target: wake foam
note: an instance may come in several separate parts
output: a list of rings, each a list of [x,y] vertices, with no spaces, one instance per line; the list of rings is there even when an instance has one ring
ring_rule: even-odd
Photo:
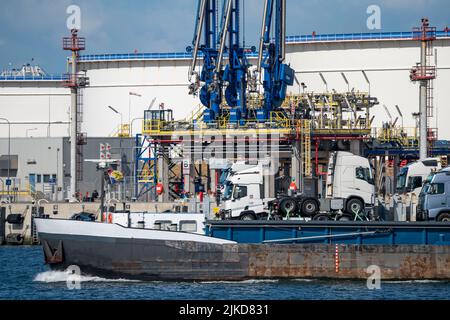
[[[200,281],[200,283],[209,284],[225,283],[230,284],[249,284],[268,283],[278,283],[279,281],[280,280],[262,279],[253,279],[255,280],[250,279],[249,280],[235,281]]]
[[[435,283],[448,282],[445,280],[395,280],[383,281],[382,279],[382,283],[400,284],[411,283]]]
[[[309,282],[318,281],[315,279],[306,279],[299,278],[295,279],[290,279],[288,280],[299,282]]]
[[[36,275],[33,281],[35,282],[50,283],[66,283],[67,281],[90,282],[140,282],[136,280],[122,279],[108,279],[94,276],[84,275],[75,275],[70,273],[66,271],[46,271]]]

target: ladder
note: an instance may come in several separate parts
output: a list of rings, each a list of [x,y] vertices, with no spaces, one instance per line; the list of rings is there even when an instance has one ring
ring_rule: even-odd
[[[85,139],[85,135],[81,132],[82,128],[83,118],[83,106],[84,102],[83,89],[79,88],[77,91],[77,104],[76,108],[77,112],[76,127],[77,125],[76,152],[76,164],[77,178],[77,182],[83,182],[84,165],[84,161],[83,146],[88,142]]]
[[[77,131],[80,132],[81,132],[81,126],[83,122],[83,115],[84,111],[83,104],[84,102],[83,89],[79,88],[77,91]]]
[[[302,153],[302,157],[304,165],[303,168],[303,173],[305,177],[311,177],[312,175],[311,152],[311,121],[309,120],[301,120],[301,135]]]
[[[206,108],[202,105],[200,105],[192,111],[185,120],[185,122],[190,123],[192,123],[194,120],[197,121],[202,117],[205,109]]]
[[[428,126],[432,125],[430,124],[431,118],[435,117],[434,116],[434,105],[433,86],[433,82],[431,79],[428,83],[427,90],[427,110]]]
[[[431,121],[434,116],[434,94],[433,79],[437,76],[434,73],[434,77],[427,81],[427,96],[426,100],[427,118],[427,122],[428,128],[431,128]],[[434,51],[433,40],[427,40],[426,46],[425,59],[426,67],[436,68],[435,64],[436,64],[435,58]]]
[[[169,197],[173,200],[179,198],[179,194],[176,192],[174,186],[173,188],[173,183],[176,179],[179,176],[180,172],[176,173],[176,167],[178,163],[173,161],[169,155],[171,150],[176,153],[177,157],[181,158],[181,155],[172,147],[174,146],[162,146],[161,155],[168,166],[169,176]]]
[[[80,138],[79,137],[78,142],[76,148],[76,164],[77,176],[77,180],[78,182],[82,182],[83,181],[84,167],[84,151],[83,153],[84,146],[81,142]]]

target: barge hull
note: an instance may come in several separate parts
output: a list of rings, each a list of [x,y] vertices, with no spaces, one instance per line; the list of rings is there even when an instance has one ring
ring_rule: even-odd
[[[212,281],[256,279],[324,278],[343,279],[366,279],[371,275],[365,271],[370,266],[375,265],[380,267],[382,280],[399,280],[450,279],[450,246],[412,245],[294,244],[222,244],[172,240],[134,239],[42,233],[40,237],[45,247],[50,248],[51,253],[60,253],[61,260],[52,262],[51,267],[57,270],[63,270],[72,265],[79,266],[83,273],[111,278],[125,278],[129,279],[175,281],[181,280],[190,281]],[[48,262],[50,257],[48,249],[44,251]]]

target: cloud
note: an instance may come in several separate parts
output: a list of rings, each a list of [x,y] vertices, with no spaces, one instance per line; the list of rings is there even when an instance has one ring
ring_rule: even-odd
[[[70,34],[66,28],[67,7],[72,4],[80,5],[82,24],[81,36],[87,37],[87,54],[132,52],[136,49],[140,52],[184,51],[191,42],[193,37],[197,0],[57,0],[1,0],[0,21],[0,46],[0,66],[11,61],[14,65],[22,65],[33,57],[50,72],[60,72],[64,70],[66,53],[61,49],[61,38]],[[433,24],[444,27],[449,24],[448,17],[450,16],[448,0],[332,0],[288,0],[287,5],[287,35],[309,34],[313,31],[320,33],[336,33],[367,32],[366,21],[367,17],[366,10],[369,5],[376,4],[382,6],[383,31],[405,31],[418,24],[422,15],[429,16]],[[245,0],[245,26],[246,46],[258,45],[262,18],[263,0]]]
[[[425,7],[434,5],[439,4],[444,5],[448,5],[446,0],[442,1],[443,0],[382,0],[381,3],[385,8],[402,9],[406,9],[410,10],[412,9],[416,10],[425,8]]]
[[[41,30],[43,29],[48,30],[49,27],[54,27],[57,22],[65,20],[65,8],[72,2],[68,0],[55,1],[53,0],[15,0],[17,1],[9,0],[2,0],[2,9],[0,12],[0,17],[2,20],[1,25],[7,24],[11,28],[17,30],[30,30],[30,28]],[[21,17],[26,23],[18,23],[18,17]]]

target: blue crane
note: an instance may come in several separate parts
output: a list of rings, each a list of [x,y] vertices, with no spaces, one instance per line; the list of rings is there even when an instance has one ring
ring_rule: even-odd
[[[287,87],[293,85],[295,74],[294,70],[288,65],[284,63],[286,54],[286,0],[266,0],[264,8],[258,62],[258,71],[261,75],[261,69],[264,69],[264,78],[263,82],[264,94],[264,103],[262,108],[257,111],[257,121],[264,122],[268,120],[272,111],[279,109],[286,97]],[[271,40],[271,32],[273,20],[275,24],[274,28],[275,32],[274,37],[274,41]]]
[[[250,65],[246,57],[245,50],[240,44],[240,0],[226,0],[225,2],[226,6],[224,18],[226,19],[223,21],[228,27],[228,53],[229,61],[224,70],[223,79],[228,85],[225,91],[225,100],[230,108],[231,106],[229,123],[235,124],[244,122],[247,117],[247,77],[248,69]],[[222,30],[226,30],[224,27]]]
[[[220,29],[218,26],[218,0],[199,0],[198,4],[197,15],[193,44],[193,58],[189,73],[192,79],[195,74],[196,78],[190,87],[190,93],[195,94],[200,89],[199,97],[202,104],[206,107],[203,118],[205,123],[210,124],[216,122],[223,113],[221,106],[224,86],[226,82],[225,99],[230,109],[230,122],[238,123],[247,117],[246,102],[247,74],[249,64],[245,55],[245,51],[240,45],[240,0],[224,0],[221,13]],[[200,75],[196,75],[195,69],[200,51],[203,55],[203,65]],[[229,62],[224,68],[223,64],[224,55],[228,51]],[[204,40],[201,45],[202,32]],[[228,38],[228,48],[226,45]]]
[[[190,86],[190,94],[196,95],[200,86],[200,82],[204,83],[200,90],[199,97],[201,102],[207,109],[204,114],[204,121],[207,123],[214,121],[220,114],[220,107],[222,100],[222,86],[219,75],[216,71],[218,54],[217,45],[217,15],[218,11],[217,4],[217,0],[199,0],[198,5],[196,22],[193,43],[193,49],[188,46],[188,51],[193,50],[193,57],[189,73],[190,79],[195,76],[195,81]],[[195,72],[199,52],[203,53],[203,66],[200,75]],[[201,45],[201,41],[203,35],[203,42]]]

